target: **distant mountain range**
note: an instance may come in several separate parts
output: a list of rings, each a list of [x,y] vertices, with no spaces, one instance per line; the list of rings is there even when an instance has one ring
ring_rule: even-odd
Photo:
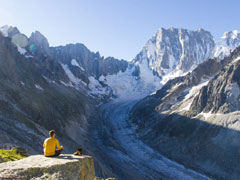
[[[1,29],[3,36],[12,38],[12,42],[16,45],[20,53],[29,58],[37,55],[41,52],[44,56],[48,56],[60,63],[71,81],[75,86],[88,85],[87,89],[92,89],[91,93],[96,95],[121,97],[124,98],[130,94],[132,97],[150,94],[160,88],[168,80],[178,76],[184,75],[188,72],[192,71],[199,64],[209,58],[215,57],[219,60],[230,53],[230,51],[240,45],[240,32],[236,30],[230,32],[224,33],[223,37],[219,39],[214,39],[210,32],[200,29],[193,31],[179,28],[159,29],[155,35],[148,41],[141,51],[132,61],[118,60],[112,57],[105,58],[101,57],[99,53],[93,53],[82,44],[70,44],[65,46],[53,47],[49,47],[48,41],[40,32],[36,31],[28,38],[24,35],[20,33],[16,27],[3,26]],[[23,41],[27,41],[25,47],[22,47]],[[37,52],[30,52],[30,45],[32,49]]]
[[[238,167],[239,158],[232,161],[233,156],[240,157],[237,150],[239,139],[238,132],[239,128],[240,90],[239,72],[240,54],[240,32],[236,30],[226,33],[219,39],[215,39],[210,32],[200,29],[194,31],[179,28],[159,29],[132,61],[120,60],[113,57],[104,58],[98,52],[94,53],[82,44],[69,44],[65,46],[50,47],[47,38],[37,31],[33,33],[28,37],[20,32],[16,27],[2,26],[0,30],[0,148],[7,148],[15,146],[22,146],[26,148],[32,153],[38,153],[42,151],[42,143],[47,134],[49,129],[55,129],[60,140],[64,144],[66,152],[70,152],[79,145],[86,148],[89,153],[95,155],[98,166],[97,170],[100,175],[114,176],[116,172],[111,172],[111,167],[105,162],[98,160],[96,144],[98,140],[92,136],[101,121],[99,113],[99,106],[113,100],[126,101],[139,100],[129,115],[129,121],[135,124],[137,128],[137,132],[143,141],[166,156],[189,167],[221,179],[236,179],[240,174]],[[234,170],[229,168],[234,166]],[[229,176],[233,170],[232,176]]]

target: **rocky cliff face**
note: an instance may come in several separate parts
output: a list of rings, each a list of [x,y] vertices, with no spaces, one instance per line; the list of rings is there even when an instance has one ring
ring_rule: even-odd
[[[67,64],[76,77],[79,77],[80,74],[84,74],[87,77],[92,76],[97,79],[99,79],[99,77],[103,75],[104,76],[108,75],[115,74],[121,71],[124,72],[129,64],[126,61],[122,60],[120,61],[112,57],[106,57],[108,58],[101,57],[99,53],[93,53],[82,44],[69,44],[69,45],[51,48],[52,57],[58,61],[59,62],[65,64]]]
[[[203,88],[201,90],[198,95],[194,98],[190,108],[191,111],[197,113],[203,112],[206,113],[228,113],[240,110],[240,104],[239,100],[240,96],[240,91],[239,87],[240,83],[239,79],[240,71],[240,57],[236,57],[236,59],[226,67],[222,70],[222,72],[215,77]]]
[[[32,33],[29,39],[28,43],[29,47],[32,45],[34,45],[36,49],[36,50],[40,51],[45,54],[48,55],[50,55],[50,50],[48,41],[45,36],[44,36],[38,31],[36,31]]]
[[[149,68],[160,76],[166,75],[176,69],[181,70],[184,72],[188,71],[194,66],[202,62],[208,58],[211,57],[214,49],[215,43],[214,43],[212,35],[208,32],[202,29],[199,29],[195,31],[190,31],[185,29],[181,29],[171,28],[167,29],[161,28],[147,43],[143,49],[136,57],[133,62],[138,62],[147,61]]]
[[[231,55],[225,58],[220,62],[215,59],[210,59],[201,64],[194,70],[185,76],[176,78],[171,80],[153,95],[149,96],[137,103],[130,114],[129,119],[138,126],[138,132],[144,142],[161,152],[168,157],[182,163],[188,167],[199,170],[206,173],[215,179],[238,179],[240,172],[238,168],[233,168],[239,166],[239,130],[240,128],[238,119],[240,110],[239,105],[239,75],[240,50],[238,47]]]
[[[141,51],[135,58],[133,62],[141,64],[146,64],[149,70],[154,74],[158,75],[163,79],[164,83],[168,80],[178,76],[183,75],[187,72],[192,71],[196,66],[204,61],[209,58],[217,57],[219,60],[224,58],[226,56],[233,50],[240,45],[240,35],[237,30],[225,33],[222,38],[218,39],[214,39],[210,32],[206,31],[202,29],[198,29],[194,31],[179,28],[171,28],[167,29],[161,28],[157,32],[146,44]]]

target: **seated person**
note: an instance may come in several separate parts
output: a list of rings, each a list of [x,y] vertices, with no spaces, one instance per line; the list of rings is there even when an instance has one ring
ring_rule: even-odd
[[[54,130],[50,130],[49,132],[49,136],[51,136],[45,140],[43,145],[44,151],[44,155],[47,157],[55,157],[60,155],[63,149],[63,148],[64,147],[59,145],[59,141],[55,138],[55,132]],[[54,149],[57,147],[58,150]]]

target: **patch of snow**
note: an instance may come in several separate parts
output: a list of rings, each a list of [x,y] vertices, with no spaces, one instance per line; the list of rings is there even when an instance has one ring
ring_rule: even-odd
[[[33,56],[31,55],[25,55],[26,58],[33,58]]]
[[[216,44],[215,50],[214,57],[217,57],[222,58],[230,54],[232,50],[233,50],[240,45],[240,32],[237,30],[233,30],[235,31],[225,32],[224,35],[220,38],[222,39],[215,40],[215,44]]]
[[[214,55],[214,57],[224,58],[226,56],[230,54],[231,50],[235,49],[233,48],[235,47],[230,47],[226,44],[226,40],[224,39],[218,39],[220,40],[215,40],[216,45]]]
[[[24,86],[25,84],[23,81],[19,82],[22,83],[20,84]]]
[[[236,30],[233,30],[232,33],[232,39],[237,39],[239,37],[240,31]]]
[[[182,109],[179,111],[188,111],[190,108],[191,106],[192,100],[191,103],[188,103],[187,106],[186,106]]]
[[[71,64],[74,66],[80,67],[80,66],[76,60],[77,59],[72,59]]]
[[[68,67],[69,66],[65,64],[61,64],[61,65],[63,68],[65,72],[70,80],[75,86],[77,88],[80,86],[78,85],[82,85],[87,86],[87,84],[80,79],[74,76]]]
[[[224,114],[216,113],[211,113],[211,111],[207,113],[202,112],[200,113],[196,116],[194,117],[200,116],[198,115],[202,115],[205,119],[205,120],[212,116],[219,116]]]
[[[78,67],[83,71],[85,71],[85,69],[81,66],[79,64],[76,60],[77,59],[72,59],[71,63],[73,66],[77,66]]]
[[[164,84],[168,83],[166,82],[177,77],[184,76],[190,71],[183,73],[183,71],[181,70],[176,70],[174,71],[173,71],[163,76],[161,82],[160,83],[164,85]]]
[[[1,31],[4,37],[8,37],[8,31],[10,27],[6,25],[2,27],[0,27],[0,31]]]
[[[231,62],[234,63],[240,60],[240,57],[238,57]]]
[[[99,95],[105,95],[109,94],[111,90],[110,91],[109,87],[105,86],[107,87],[104,87],[100,84],[98,80],[97,80],[92,76],[91,76],[88,78],[90,82],[88,85],[89,89],[91,90],[90,93],[90,94]]]
[[[69,83],[65,83],[64,81],[60,81],[62,85],[63,83],[64,86],[73,87],[73,85]]]
[[[50,79],[45,76],[42,77],[49,83],[57,83],[55,81]]]
[[[35,87],[40,90],[43,91],[44,90],[40,85],[36,84],[35,83]]]
[[[156,91],[152,93],[151,92],[150,96],[155,95],[156,95],[157,91]]]
[[[21,47],[17,45],[18,51],[19,53],[23,55],[27,52],[26,49],[22,48]],[[26,57],[26,56],[25,55],[25,57]]]
[[[199,92],[202,87],[207,85],[210,79],[206,79],[208,80],[203,80],[201,83],[196,86],[194,86],[188,90],[188,94],[186,94],[182,102],[182,103],[187,102],[187,105],[183,106],[185,107],[179,110],[180,111],[188,111],[190,108],[193,100],[195,96],[197,96]]]

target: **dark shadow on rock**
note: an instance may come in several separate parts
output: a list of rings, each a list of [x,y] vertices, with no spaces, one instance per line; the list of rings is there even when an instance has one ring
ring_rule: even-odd
[[[192,118],[183,115],[175,114],[165,115],[167,114],[155,114],[142,115],[146,118],[140,120],[135,119],[135,122],[138,122],[139,128],[138,132],[144,142],[160,152],[167,157],[182,164],[187,167],[208,175],[208,176],[218,180],[239,180],[240,174],[240,131],[209,123],[200,119]],[[234,124],[240,121],[240,116],[238,115],[231,117]],[[152,131],[146,131],[150,129]]]
[[[88,156],[79,156],[71,155],[73,156],[69,155],[59,155],[61,156],[53,157],[47,157],[50,158],[61,159],[74,160],[80,160],[86,157],[90,157]]]

